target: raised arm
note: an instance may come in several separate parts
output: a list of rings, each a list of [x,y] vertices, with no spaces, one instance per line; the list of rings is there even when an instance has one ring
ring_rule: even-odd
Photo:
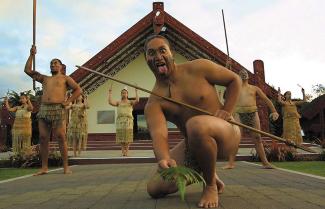
[[[35,80],[41,83],[43,82],[45,76],[36,71],[33,71],[32,68],[32,64],[33,56],[35,56],[36,52],[36,47],[34,44],[30,50],[30,54],[27,60],[25,65],[24,72],[29,76]]]
[[[279,115],[276,110],[272,102],[271,101],[264,93],[260,88],[255,86],[256,92],[259,97],[266,103],[268,107],[271,111],[270,118],[271,116],[272,120],[277,120],[279,116]]]
[[[108,98],[108,103],[113,106],[118,106],[118,102],[113,100],[112,97],[112,84],[111,84],[109,89]]]
[[[73,102],[73,101],[77,99],[82,92],[81,88],[80,87],[71,77],[67,76],[66,75],[66,80],[67,86],[71,88],[72,90],[72,95],[64,102],[63,103],[64,106],[66,106]]]
[[[27,96],[27,110],[31,112],[33,111],[33,106],[30,100],[29,96]]]
[[[170,157],[168,141],[168,133],[166,119],[160,106],[158,102],[156,101],[150,101],[150,98],[148,102],[146,105],[144,112],[146,120],[153,143],[153,147],[156,159],[157,159],[158,163],[161,168],[166,168],[174,166],[176,166],[176,162]]]
[[[16,112],[17,111],[17,107],[13,107],[11,108],[8,102],[8,98],[6,96],[5,101],[4,99],[6,109],[11,112]]]
[[[131,101],[132,105],[134,105],[138,103],[139,103],[139,98],[137,89],[135,87],[135,96],[136,94],[135,100],[133,100]]]
[[[303,100],[301,101],[296,101],[294,102],[296,106],[297,105],[301,105],[306,102],[306,100],[305,91],[303,87],[301,90],[301,91],[303,95]]]
[[[277,101],[282,105],[286,104],[285,103],[282,99],[280,87],[278,89],[278,96]]]

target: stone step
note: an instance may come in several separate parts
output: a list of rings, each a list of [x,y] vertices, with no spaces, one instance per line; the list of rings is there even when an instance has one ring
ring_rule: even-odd
[[[77,165],[98,164],[115,164],[134,163],[156,163],[156,162],[155,158],[151,157],[121,157],[101,158],[87,158],[77,157],[75,158],[69,158],[69,164],[72,165]],[[301,157],[308,157],[308,159],[313,160],[319,159],[320,154],[310,153],[299,153],[298,155]],[[253,156],[249,155],[238,155],[237,153],[236,160],[237,161],[251,161]]]

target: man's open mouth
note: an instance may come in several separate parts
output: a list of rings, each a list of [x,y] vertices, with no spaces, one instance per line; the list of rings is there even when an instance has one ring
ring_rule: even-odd
[[[165,63],[157,63],[156,66],[158,68],[158,72],[161,73],[167,73],[168,71],[168,69]]]

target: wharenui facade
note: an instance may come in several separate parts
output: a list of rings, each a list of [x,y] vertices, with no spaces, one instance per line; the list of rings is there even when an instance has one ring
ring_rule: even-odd
[[[146,37],[154,33],[160,33],[167,37],[171,44],[175,57],[175,62],[180,63],[199,58],[205,58],[221,65],[225,66],[227,59],[227,55],[167,13],[162,2],[154,2],[152,11],[112,42],[86,62],[83,66],[115,78],[134,84],[136,84],[146,89],[151,90],[154,84],[155,78],[145,62],[143,45]],[[115,129],[116,109],[108,104],[108,90],[110,85],[113,84],[113,97],[116,101],[120,99],[120,90],[125,86],[80,68],[71,74],[71,77],[77,81],[88,96],[90,107],[88,114],[89,134],[99,135],[104,134],[114,135]],[[257,59],[254,63],[254,74],[250,73],[250,83],[258,86],[270,97],[275,98],[277,92],[265,83],[263,62]],[[134,109],[133,115],[134,115],[135,132],[146,129],[146,125],[143,114],[143,110],[148,97],[147,93],[139,91],[140,103]],[[260,118],[267,120],[262,120],[262,129],[268,131],[268,113],[266,107],[259,105]],[[233,59],[231,70],[237,73],[244,67]],[[135,96],[134,89],[129,87],[128,88],[130,98]],[[223,95],[223,87],[216,87],[216,93]],[[168,125],[171,131],[176,130],[172,123]]]

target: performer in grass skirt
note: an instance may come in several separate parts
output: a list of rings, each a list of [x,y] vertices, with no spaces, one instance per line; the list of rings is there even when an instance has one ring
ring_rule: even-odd
[[[133,117],[132,113],[134,105],[139,102],[139,99],[138,94],[136,88],[135,91],[136,96],[135,100],[129,100],[128,97],[128,91],[126,87],[121,90],[121,100],[119,101],[113,101],[112,96],[112,84],[109,90],[109,104],[117,107],[116,129],[116,143],[121,145],[122,155],[123,156],[128,156],[129,146],[133,141]]]
[[[16,113],[14,123],[12,129],[12,144],[13,152],[17,153],[21,153],[24,149],[29,148],[31,145],[32,128],[31,117],[31,113],[33,109],[33,105],[31,104],[30,100],[27,96],[22,94],[20,97],[20,101],[21,105],[17,106],[11,108],[9,105],[8,100],[9,99],[5,98],[5,105],[8,111]]]

